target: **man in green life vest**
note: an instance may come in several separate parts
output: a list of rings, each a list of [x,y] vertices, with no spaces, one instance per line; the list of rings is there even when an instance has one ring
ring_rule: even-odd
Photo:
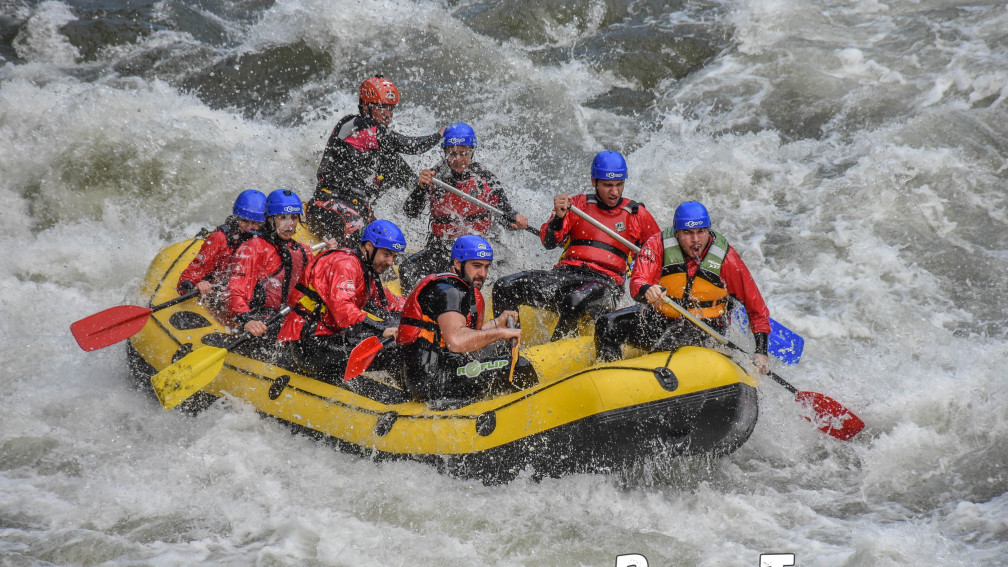
[[[729,295],[743,303],[755,338],[756,349],[753,360],[761,372],[766,373],[768,369],[767,347],[770,328],[768,309],[748,269],[737,252],[722,235],[713,231],[707,209],[699,202],[689,201],[677,206],[672,226],[648,239],[637,256],[630,278],[630,293],[641,305],[626,308],[599,317],[596,322],[595,339],[599,360],[610,361],[621,358],[623,342],[651,351],[674,349],[684,344],[703,344],[706,334],[664,301],[665,295],[722,334],[729,323]]]

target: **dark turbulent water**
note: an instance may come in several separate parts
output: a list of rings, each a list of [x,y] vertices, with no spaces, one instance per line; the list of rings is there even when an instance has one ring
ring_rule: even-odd
[[[0,238],[7,251],[0,259],[0,565],[444,565],[613,565],[618,554],[643,554],[651,565],[758,565],[761,554],[794,553],[797,565],[1000,565],[1008,554],[1008,391],[1000,373],[1008,357],[1008,112],[1008,9],[996,3],[942,1],[782,2],[525,1],[39,2],[0,0]],[[290,187],[307,198],[324,141],[337,118],[356,109],[356,86],[375,71],[394,79],[403,96],[393,124],[402,132],[421,135],[458,120],[473,124],[481,141],[478,159],[506,181],[519,208],[537,223],[548,218],[553,193],[586,191],[590,157],[604,148],[624,152],[632,168],[626,196],[643,201],[664,226],[681,200],[701,199],[747,262],[776,318],[807,339],[802,362],[779,372],[800,388],[826,393],[854,409],[869,425],[849,443],[822,436],[801,419],[784,389],[769,381],[761,386],[761,420],[750,442],[729,458],[647,463],[621,474],[518,481],[494,488],[446,477],[421,464],[374,464],[291,435],[243,406],[225,401],[195,418],[161,411],[153,400],[128,389],[122,349],[81,353],[67,331],[70,322],[109,306],[134,302],[139,281],[158,248],[221,221],[240,189]],[[502,235],[497,273],[550,265],[557,258],[522,233]],[[378,207],[420,243],[426,225],[401,215],[403,194],[392,192]],[[437,160],[433,152],[408,160],[417,168]]]

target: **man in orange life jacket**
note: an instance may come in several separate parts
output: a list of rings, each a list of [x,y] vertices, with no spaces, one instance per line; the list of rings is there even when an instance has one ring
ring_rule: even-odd
[[[216,294],[210,296],[211,292],[219,291],[226,286],[229,275],[228,270],[234,252],[244,242],[255,235],[265,220],[264,214],[266,197],[261,191],[249,189],[240,193],[234,203],[231,216],[226,219],[225,223],[207,235],[196,256],[179,277],[177,289],[181,295],[198,288],[201,298],[211,300],[215,307],[223,307],[223,298]]]
[[[540,238],[547,250],[563,244],[564,252],[552,270],[533,270],[500,278],[494,286],[492,295],[494,312],[517,309],[521,303],[556,311],[560,316],[551,340],[556,340],[576,330],[579,318],[586,312],[594,318],[615,308],[617,299],[622,293],[622,286],[631,252],[627,247],[569,210],[572,204],[637,246],[661,229],[643,205],[622,196],[628,168],[622,155],[613,151],[602,151],[594,157],[591,173],[595,194],[571,196],[562,193],[554,198],[554,216],[541,227]]]
[[[313,197],[307,206],[306,223],[316,235],[335,239],[345,246],[351,248],[355,247],[366,224],[375,220],[372,210],[374,202],[380,194],[389,187],[408,187],[416,176],[399,154],[420,154],[433,148],[441,138],[444,130],[425,136],[411,138],[389,129],[395,107],[399,101],[399,91],[393,83],[379,74],[364,81],[359,88],[358,114],[345,116],[336,125],[329,138],[317,171],[317,186]]]
[[[730,311],[728,307],[729,295],[739,299],[745,307],[754,335],[756,347],[754,362],[763,374],[768,370],[767,352],[770,329],[768,309],[749,271],[736,251],[721,234],[712,231],[708,211],[700,202],[691,201],[680,204],[674,214],[673,226],[647,240],[636,258],[630,280],[630,291],[635,300],[643,304],[619,310],[598,318],[594,335],[599,359],[609,361],[621,358],[621,345],[625,342],[637,347],[653,351],[671,349],[683,344],[703,344],[708,335],[661,299],[666,295],[717,331],[723,332],[727,325]]]
[[[497,318],[483,322],[484,302],[480,290],[487,277],[494,251],[486,240],[476,235],[463,235],[456,240],[452,248],[451,272],[429,275],[420,281],[407,298],[400,322],[397,341],[402,346],[404,363],[402,383],[420,401],[459,405],[482,396],[515,387],[520,388],[531,386],[539,381],[534,369],[526,359],[520,356],[512,374],[510,367],[511,357],[507,342],[520,340],[522,330],[508,327],[508,319],[516,320],[517,312],[503,311]]]
[[[270,332],[265,322],[286,304],[312,253],[308,247],[292,239],[302,213],[302,202],[291,190],[278,189],[268,194],[265,205],[266,220],[260,234],[239,246],[234,255],[231,268],[231,276],[228,282],[228,309],[233,320],[245,331],[264,340],[250,342],[249,350],[258,350],[265,354],[273,352],[278,328]]]
[[[402,311],[405,299],[382,287],[380,276],[392,266],[398,254],[406,248],[406,240],[401,230],[391,221],[377,220],[367,225],[357,249],[340,249],[323,252],[312,260],[296,287],[294,306],[281,327],[278,340],[289,343],[292,356],[303,372],[340,384],[351,351],[359,342],[371,336],[393,337],[398,323],[397,316],[380,321],[370,318],[364,309],[389,313]],[[395,344],[381,349],[369,368],[373,370],[398,370],[401,365]]]
[[[490,211],[445,190],[432,183],[432,179],[436,178],[504,212],[511,221],[508,225],[510,229],[521,230],[528,227],[528,220],[525,216],[515,213],[497,177],[478,162],[473,161],[477,140],[474,130],[466,123],[453,123],[445,129],[443,142],[444,158],[435,168],[420,171],[417,187],[411,192],[404,206],[405,213],[412,218],[418,217],[429,197],[431,233],[424,249],[411,256],[400,265],[399,273],[404,289],[410,289],[424,275],[438,271],[449,264],[451,246],[457,237],[466,234],[487,235],[494,219]]]

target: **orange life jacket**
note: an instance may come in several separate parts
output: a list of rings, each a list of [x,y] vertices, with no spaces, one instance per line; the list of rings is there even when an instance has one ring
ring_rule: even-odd
[[[480,329],[483,324],[484,302],[480,290],[473,288],[456,274],[452,273],[429,274],[421,280],[407,298],[400,320],[397,343],[401,345],[409,345],[420,339],[443,348],[447,348],[439,329],[435,320],[423,313],[423,309],[418,300],[419,294],[426,286],[435,281],[452,280],[459,282],[470,292],[475,299],[466,314],[466,325],[473,329]]]
[[[730,245],[723,236],[711,231],[713,238],[693,277],[688,277],[687,262],[675,236],[673,228],[669,227],[662,232],[664,251],[663,264],[658,284],[666,288],[668,296],[700,319],[717,319],[725,314],[729,295],[720,274],[723,263]],[[662,313],[671,318],[681,317],[680,313],[663,301],[657,307]]]

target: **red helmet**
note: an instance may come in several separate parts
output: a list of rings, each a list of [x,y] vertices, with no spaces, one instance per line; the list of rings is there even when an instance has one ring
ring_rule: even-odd
[[[380,75],[376,75],[363,82],[360,87],[360,104],[371,104],[394,105],[399,102],[399,93],[397,88],[392,82]]]

